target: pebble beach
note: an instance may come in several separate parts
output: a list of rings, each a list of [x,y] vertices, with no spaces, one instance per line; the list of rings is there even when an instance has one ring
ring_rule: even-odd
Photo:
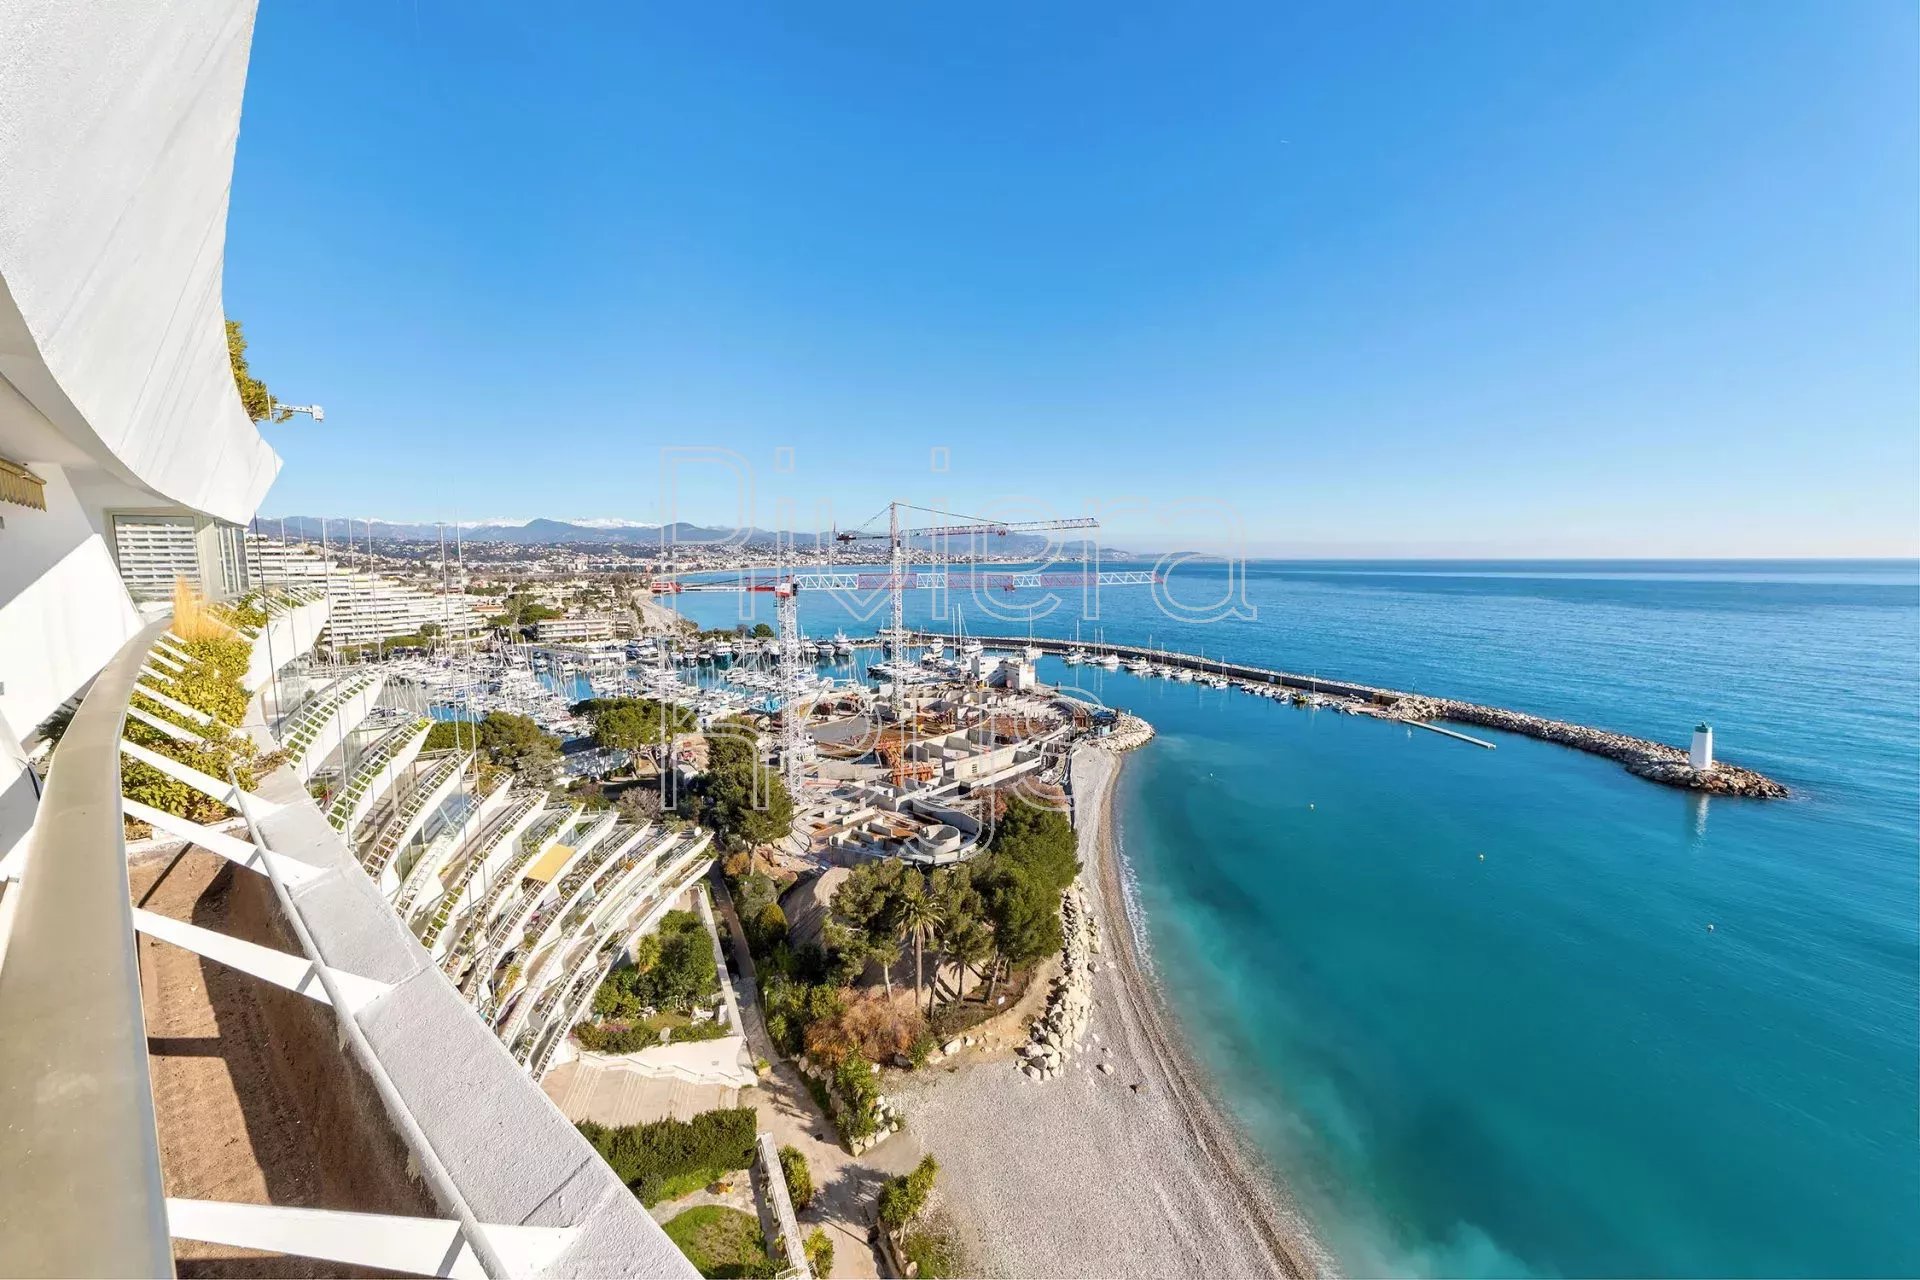
[[[973,1269],[997,1276],[1305,1276],[1331,1273],[1331,1263],[1213,1101],[1206,1078],[1191,1060],[1136,952],[1112,836],[1111,793],[1121,760],[1110,751],[1083,747],[1074,756],[1072,778],[1085,895],[1102,943],[1091,972],[1093,1007],[1085,1033],[1057,1076],[1042,1080],[1023,1075],[1013,1054],[963,1055],[952,1066],[915,1079],[901,1092],[911,1121],[903,1138],[941,1160],[940,1193],[968,1239]]]

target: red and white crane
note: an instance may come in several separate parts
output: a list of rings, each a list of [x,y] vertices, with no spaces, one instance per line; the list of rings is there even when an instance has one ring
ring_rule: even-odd
[[[1010,522],[918,507],[897,500],[888,504],[888,531],[836,531],[833,536],[836,543],[886,539],[888,543],[891,590],[890,628],[883,638],[888,642],[890,657],[903,658],[907,639],[903,623],[902,589],[923,584],[907,582],[907,550],[912,538],[984,535],[1004,537],[1011,533],[1098,528],[1098,521],[1090,517]],[[919,511],[969,523],[943,524],[910,529],[902,526],[902,511]]]
[[[901,592],[912,589],[947,589],[953,576],[945,568],[908,573],[896,570],[886,573],[781,573],[773,577],[683,582],[676,580],[655,581],[650,589],[655,596],[689,593],[771,593],[776,603],[778,666],[783,703],[781,745],[783,774],[790,793],[797,796],[807,744],[803,709],[808,665],[801,651],[796,599],[802,591],[859,591],[890,587],[893,605],[891,656],[895,663],[904,663],[907,633],[902,625]],[[957,575],[968,586],[1008,592],[1023,589],[1152,585],[1159,579],[1153,571],[1059,572],[1043,571],[988,572]],[[891,681],[895,728],[904,726],[904,682],[897,669]]]

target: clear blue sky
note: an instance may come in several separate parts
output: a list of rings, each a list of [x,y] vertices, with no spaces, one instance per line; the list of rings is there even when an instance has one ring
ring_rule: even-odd
[[[1026,496],[1078,515],[1090,502],[1204,500],[1236,510],[1257,550],[1309,554],[1915,554],[1920,541],[1920,15],[1911,3],[1110,4],[498,4],[374,0],[261,5],[235,175],[226,274],[227,310],[247,324],[255,367],[284,399],[323,401],[328,421],[269,428],[288,464],[264,511],[409,519],[660,517],[662,447],[727,447],[754,467],[756,521],[814,523],[819,501],[854,525],[895,496],[970,511]],[[1156,547],[1217,538],[1215,519],[1115,515],[1111,542]],[[735,505],[719,467],[687,469],[679,517],[725,523]]]

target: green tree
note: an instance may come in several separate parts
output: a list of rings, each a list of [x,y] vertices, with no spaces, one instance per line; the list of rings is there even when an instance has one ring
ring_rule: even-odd
[[[671,737],[692,732],[698,727],[694,712],[685,707],[652,699],[620,697],[588,700],[574,705],[573,712],[587,717],[593,726],[595,741],[601,748],[625,750],[657,759]]]
[[[957,965],[956,992],[963,995],[967,967],[991,950],[990,931],[984,917],[985,905],[983,894],[975,884],[971,867],[963,864],[934,872],[931,881],[931,892],[937,903],[937,916],[932,934],[945,961]],[[940,964],[936,962],[934,988],[938,989]],[[929,994],[928,1015],[933,1013],[933,993]]]
[[[248,344],[239,321],[228,319],[226,323],[227,342],[234,379],[243,407],[253,422],[265,421],[271,413],[275,421],[285,421],[292,416],[289,411],[275,409],[273,398],[265,384],[251,374],[246,354]]]
[[[438,721],[430,730],[423,749],[430,750],[456,748],[476,749],[491,763],[511,769],[530,787],[543,788],[551,785],[559,769],[560,740],[544,732],[530,717],[495,710],[477,722]]]
[[[891,980],[891,969],[900,959],[901,947],[897,937],[880,935],[867,937],[863,944],[864,956],[880,967],[886,994],[890,1001],[892,995]]]
[[[722,721],[707,737],[708,769],[690,788],[683,799],[682,814],[709,827],[724,848],[736,850],[755,848],[785,837],[791,831],[794,807],[781,778],[760,760],[757,734],[741,720]]]
[[[1001,959],[1010,965],[1024,965],[1061,948],[1063,941],[1058,892],[1019,871],[996,866],[985,900],[986,914],[993,927],[993,944]],[[995,964],[990,977],[987,999],[991,1003],[1001,967]]]
[[[916,1003],[925,984],[924,965],[924,946],[940,923],[941,903],[928,889],[917,870],[910,870],[909,877],[904,881],[893,915],[893,921],[901,941],[912,943],[915,960],[915,991]]]
[[[1016,797],[1008,806],[991,839],[990,847],[1002,864],[1014,868],[1057,893],[1065,890],[1079,873],[1080,865],[1077,856],[1077,837],[1067,817],[1056,810],[1036,805],[1025,799]]]

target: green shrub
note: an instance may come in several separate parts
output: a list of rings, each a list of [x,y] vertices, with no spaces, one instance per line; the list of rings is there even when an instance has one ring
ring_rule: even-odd
[[[644,936],[635,947],[632,961],[613,970],[594,995],[593,1010],[599,1018],[632,1019],[648,1006],[682,1012],[711,1001],[719,992],[718,970],[710,940],[701,918],[693,912],[677,910],[666,913],[656,933]]]
[[[731,1029],[717,1018],[702,1021],[690,1022],[673,1028],[670,1034],[670,1043],[687,1043],[709,1041],[723,1038],[731,1033]]]
[[[907,1261],[915,1265],[915,1275],[929,1279],[958,1276],[963,1271],[957,1239],[951,1232],[931,1226],[916,1226],[905,1234],[901,1242],[900,1251]]]
[[[671,1118],[639,1125],[609,1127],[582,1121],[577,1127],[622,1180],[649,1206],[663,1197],[669,1179],[698,1176],[703,1183],[730,1171],[747,1169],[753,1161],[757,1121],[752,1107],[709,1110],[685,1122]]]
[[[938,1165],[933,1156],[928,1155],[908,1174],[890,1179],[883,1185],[879,1198],[879,1216],[882,1223],[890,1229],[898,1230],[916,1218],[924,1209],[938,1171]]]
[[[780,1147],[778,1154],[783,1176],[786,1181],[790,1197],[796,1211],[806,1210],[813,1198],[814,1189],[808,1164],[804,1154],[790,1144]]]
[[[907,1051],[912,1066],[915,1070],[925,1067],[938,1043],[932,1031],[922,1031],[914,1040]]]
[[[825,1277],[831,1274],[834,1256],[834,1247],[832,1241],[822,1228],[816,1226],[804,1241],[804,1248],[810,1271],[817,1277]]]
[[[788,923],[784,912],[777,902],[770,902],[760,909],[753,918],[751,932],[754,938],[753,947],[754,953],[769,952],[787,941]]]
[[[225,782],[230,771],[243,789],[254,790],[261,776],[279,765],[280,754],[261,754],[251,738],[233,729],[244,719],[249,697],[242,682],[251,654],[251,643],[236,635],[177,641],[188,656],[178,671],[153,680],[160,692],[214,718],[213,725],[201,725],[136,691],[129,702],[146,713],[201,735],[200,741],[183,741],[131,717],[124,727],[125,738]],[[122,758],[122,791],[126,797],[203,824],[217,822],[231,815],[227,807],[140,761]]]
[[[846,1106],[840,1122],[848,1138],[856,1139],[870,1137],[879,1128],[874,1110],[879,1097],[879,1082],[873,1064],[857,1054],[849,1054],[835,1069],[833,1075],[834,1092]]]

